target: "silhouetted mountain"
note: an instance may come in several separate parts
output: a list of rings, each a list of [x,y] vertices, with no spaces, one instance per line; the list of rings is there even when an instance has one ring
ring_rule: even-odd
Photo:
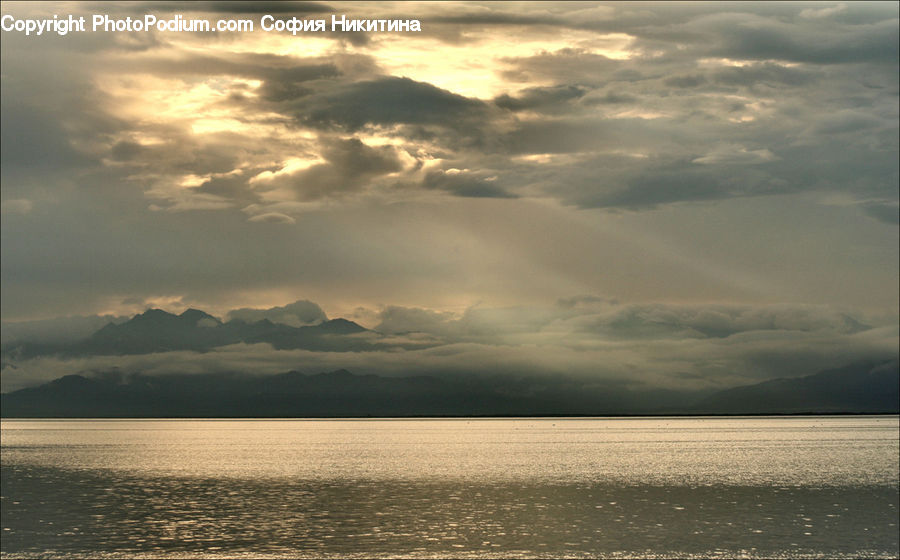
[[[326,321],[314,326],[299,327],[298,329],[317,329],[318,332],[325,334],[336,334],[345,335],[361,333],[367,330],[356,323],[342,318],[338,318],[332,320]]]
[[[294,371],[267,377],[233,373],[165,375],[125,374],[118,371],[66,376],[39,387],[24,389],[0,396],[3,417],[309,417],[394,416],[560,415],[683,414],[835,413],[840,412],[898,412],[898,367],[896,361],[874,365],[853,365],[801,378],[776,380],[716,393],[694,406],[674,404],[690,402],[690,394],[656,391],[652,395],[586,385],[573,380],[543,380],[535,378],[477,377],[438,378],[425,376],[387,377],[354,374],[345,370],[309,375]]]
[[[178,350],[205,350],[217,346],[239,342],[239,340],[222,336],[223,332],[218,328],[223,324],[219,320],[201,311],[192,309],[187,310],[180,315],[175,315],[158,309],[151,309],[122,324],[109,323],[85,340],[70,346],[67,353],[79,355],[102,354],[137,354]]]
[[[900,408],[900,368],[895,360],[881,363],[858,363],[804,377],[772,380],[753,385],[738,387],[715,393],[697,404],[693,409],[705,413],[754,414],[779,413],[838,412],[884,412],[897,413]]]
[[[356,323],[343,319],[329,320],[317,325],[297,327],[274,323],[266,319],[250,323],[237,319],[224,323],[201,310],[189,309],[178,315],[157,309],[150,309],[121,324],[109,323],[85,339],[71,343],[57,344],[21,343],[2,348],[4,354],[20,359],[53,354],[68,356],[109,355],[128,355],[183,350],[203,352],[218,347],[238,343],[268,343],[277,349],[302,349],[322,351],[360,351],[373,349],[373,342],[355,335],[371,332]]]
[[[2,416],[9,417],[294,417],[524,415],[624,413],[647,408],[634,404],[624,395],[585,391],[580,387],[501,378],[483,378],[449,379],[423,376],[391,377],[356,375],[345,370],[307,376],[295,371],[271,376],[256,376],[236,374],[206,374],[151,376],[140,374],[126,375],[116,371],[83,375],[70,375],[38,387],[25,389],[2,395]]]

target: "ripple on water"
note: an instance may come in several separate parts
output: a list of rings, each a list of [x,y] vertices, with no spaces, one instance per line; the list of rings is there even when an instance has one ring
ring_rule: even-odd
[[[214,422],[34,423],[19,428],[3,422],[2,512],[4,557],[176,558],[395,557],[425,558],[594,557],[897,557],[897,420],[851,419],[811,433],[804,422],[751,420],[743,429],[734,419],[684,422],[678,430],[661,430],[655,420],[558,420],[552,434],[540,420],[377,422]],[[822,436],[822,447],[803,443]]]

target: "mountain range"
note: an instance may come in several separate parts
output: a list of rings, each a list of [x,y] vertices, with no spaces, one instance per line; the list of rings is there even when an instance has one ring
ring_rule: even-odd
[[[360,336],[366,334],[377,335],[354,322],[340,318],[327,320],[315,325],[294,327],[264,319],[252,322],[235,319],[224,322],[200,310],[189,309],[178,315],[158,309],[150,309],[125,322],[118,324],[110,322],[86,338],[72,342],[59,343],[17,342],[4,345],[2,351],[5,356],[13,356],[17,359],[26,359],[43,355],[57,355],[68,357],[95,355],[129,355],[182,350],[202,352],[236,343],[269,343],[276,349],[302,349],[318,351],[368,351],[377,346],[370,337]]]
[[[737,387],[721,391],[699,401],[694,407],[698,410],[709,413],[728,413],[743,412],[759,414],[792,413],[823,413],[858,412],[862,413],[893,412],[900,410],[900,371],[897,360],[879,363],[858,363],[797,378],[775,379],[752,385]]]
[[[540,384],[533,380],[493,378],[386,377],[354,374],[345,370],[309,375],[294,371],[272,376],[256,376],[238,373],[152,376],[111,371],[85,375],[68,375],[38,387],[28,388],[0,395],[2,417],[360,417],[554,415],[699,414],[859,413],[897,413],[900,373],[897,360],[875,364],[860,363],[799,378],[781,379],[726,390],[698,398],[689,394],[669,394],[668,405],[659,407],[659,394],[650,399],[625,392],[593,391],[575,386]]]
[[[152,374],[139,371],[95,370],[61,377],[48,383],[2,394],[3,417],[141,417],[269,417],[535,415],[704,414],[861,413],[898,412],[898,359],[888,361],[855,363],[803,377],[782,378],[718,391],[643,389],[576,376],[552,378],[505,373],[473,375],[463,371],[417,376],[413,366],[405,376],[357,375],[345,370],[310,375],[294,371],[273,375],[259,375],[253,371]],[[65,359],[93,356],[119,356],[184,351],[204,353],[227,345],[267,343],[276,350],[297,349],[321,352],[354,352],[404,349],[403,337],[389,337],[345,319],[326,319],[323,314],[315,325],[292,326],[263,319],[251,322],[235,318],[225,322],[201,310],[189,309],[178,315],[151,308],[121,323],[110,322],[84,337],[53,342],[17,341],[2,346],[3,370],[14,371],[16,362],[39,356],[56,356]],[[428,346],[428,342],[416,341],[416,349]]]

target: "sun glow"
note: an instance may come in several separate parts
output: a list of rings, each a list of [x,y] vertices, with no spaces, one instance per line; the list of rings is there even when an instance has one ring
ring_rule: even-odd
[[[201,134],[228,131],[251,133],[259,128],[254,122],[236,117],[234,108],[228,101],[232,94],[253,95],[262,82],[235,77],[215,77],[192,84],[181,79],[163,78],[146,74],[100,76],[96,81],[97,87],[111,97],[113,101],[110,105],[111,112],[118,117],[147,124],[181,124],[196,134]]]
[[[613,59],[628,59],[635,54],[630,48],[634,37],[621,33],[602,35],[590,32],[570,31],[563,37],[542,33],[536,34],[530,29],[530,34],[511,40],[507,37],[492,37],[448,48],[444,43],[428,38],[405,38],[401,40],[384,40],[360,51],[373,56],[381,67],[394,74],[429,83],[461,95],[483,99],[489,99],[510,91],[510,82],[503,74],[510,60],[574,49],[583,54],[604,56]],[[515,84],[520,87],[548,86],[554,84],[549,79]],[[442,64],[435,64],[434,60],[440,60]]]
[[[325,162],[322,158],[317,157],[315,158],[291,158],[282,163],[281,169],[274,171],[264,171],[253,177],[248,181],[251,185],[262,182],[269,182],[283,176],[288,176],[313,166]]]

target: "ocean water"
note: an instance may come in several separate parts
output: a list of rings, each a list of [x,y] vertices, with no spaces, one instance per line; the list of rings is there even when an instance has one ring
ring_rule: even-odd
[[[758,557],[767,558],[898,557],[898,481],[900,477],[900,419],[896,416],[866,417],[322,420],[9,420],[1,422],[0,555],[4,558],[379,558],[547,558]]]

